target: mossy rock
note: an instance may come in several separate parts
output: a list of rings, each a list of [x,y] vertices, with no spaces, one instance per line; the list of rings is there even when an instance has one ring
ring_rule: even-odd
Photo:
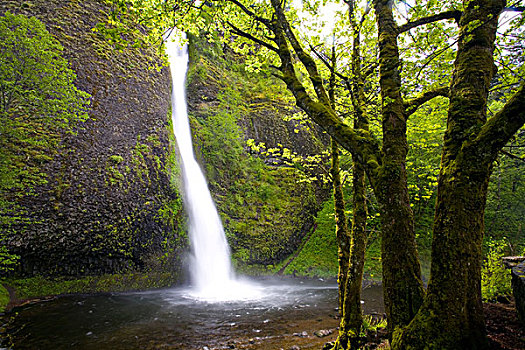
[[[75,294],[100,293],[135,291],[157,288],[169,287],[180,283],[181,276],[176,273],[154,273],[135,272],[124,274],[110,274],[95,276],[88,276],[74,279],[61,277],[59,278],[47,278],[39,276],[23,279],[9,279],[3,282],[14,290],[15,299],[10,301],[13,306],[28,300],[32,300],[46,298],[55,296]],[[5,290],[7,297],[4,307],[9,301],[9,294]],[[0,295],[3,299],[4,292],[0,289]]]

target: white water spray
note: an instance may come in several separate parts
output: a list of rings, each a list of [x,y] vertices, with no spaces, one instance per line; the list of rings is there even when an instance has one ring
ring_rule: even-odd
[[[185,203],[189,218],[189,231],[193,257],[190,266],[190,270],[193,286],[192,295],[200,299],[221,301],[226,300],[251,299],[259,295],[258,291],[248,284],[238,282],[235,278],[231,264],[229,247],[224,232],[222,224],[211,196],[203,173],[194,156],[191,135],[188,118],[185,91],[185,83],[188,61],[188,54],[186,45],[182,48],[177,44],[168,39],[166,43],[172,78],[172,117],[174,133],[180,151]]]

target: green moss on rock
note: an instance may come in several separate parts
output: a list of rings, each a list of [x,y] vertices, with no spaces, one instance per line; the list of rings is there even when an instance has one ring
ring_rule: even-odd
[[[173,285],[180,280],[180,276],[176,273],[145,273],[109,274],[97,276],[86,276],[78,279],[56,278],[46,278],[39,276],[24,279],[8,280],[4,283],[14,289],[16,300],[11,301],[15,304],[23,300],[68,294],[85,293],[119,292],[135,290],[141,290],[165,287]],[[4,295],[2,288],[6,292],[8,301],[9,297],[5,288],[0,287],[0,295]]]
[[[20,277],[37,275],[54,276],[77,276],[147,270],[152,267],[170,270],[180,268],[182,251],[186,247],[181,205],[167,211],[166,206],[181,200],[178,189],[172,182],[174,167],[170,165],[174,153],[169,133],[170,81],[167,67],[160,69],[162,60],[154,47],[115,46],[105,38],[103,33],[94,29],[97,24],[106,20],[111,10],[107,3],[93,0],[86,1],[36,0],[25,1],[21,8],[19,1],[9,0],[0,3],[0,14],[8,11],[38,17],[64,47],[64,55],[77,75],[75,85],[92,96],[88,112],[90,119],[79,128],[76,135],[63,135],[64,150],[50,159],[43,159],[48,182],[35,187],[34,196],[21,198],[22,205],[19,214],[25,218],[20,224],[0,227],[7,235],[6,243],[11,250],[21,257],[17,272]],[[130,34],[127,38],[132,42],[138,38]],[[162,211],[162,219],[157,215]]]
[[[321,136],[311,124],[303,125],[291,118],[296,111],[290,107],[291,96],[280,82],[269,77],[247,73],[240,65],[235,64],[235,58],[224,55],[219,55],[206,44],[193,38],[190,53],[192,62],[188,76],[188,98],[191,126],[197,155],[205,170],[211,190],[224,223],[226,234],[232,250],[233,260],[239,270],[255,273],[274,271],[276,266],[299,247],[304,236],[311,231],[323,192],[323,183],[308,180],[312,175],[285,157],[285,153],[295,154],[306,157],[320,154],[324,147]],[[263,143],[270,149],[276,150],[275,154],[256,152],[247,144],[248,140],[256,144]]]

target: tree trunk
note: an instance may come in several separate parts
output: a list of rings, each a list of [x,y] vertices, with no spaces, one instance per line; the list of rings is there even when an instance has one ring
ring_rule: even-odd
[[[353,215],[349,249],[350,259],[344,286],[343,285],[344,297],[342,307],[342,317],[340,325],[338,338],[333,348],[335,350],[353,348],[357,348],[363,320],[362,316],[361,297],[362,283],[367,242],[366,225],[368,214],[366,199],[366,192],[365,171],[363,166],[353,157]],[[352,95],[352,102],[354,109],[354,129],[369,130],[369,124],[364,112],[365,97],[363,80],[361,70],[360,33],[360,28],[355,21],[354,2],[348,0],[349,13],[353,34],[352,67],[353,79],[351,84],[347,81],[348,86]],[[335,71],[335,50],[332,50],[332,67]],[[333,70],[331,77],[336,78]]]
[[[367,241],[366,226],[366,222],[368,213],[367,209],[366,198],[365,173],[363,169],[358,163],[354,163],[353,186],[353,215],[350,248],[350,262],[344,290],[344,299],[342,319],[340,325],[339,336],[333,349],[348,349],[357,348],[357,338],[360,333],[362,325],[361,292]]]
[[[330,172],[332,179],[333,196],[336,230],[336,237],[338,249],[338,298],[339,312],[343,312],[346,282],[350,259],[350,234],[348,227],[345,211],[346,210],[340,173],[339,158],[340,152],[336,141],[331,137],[331,165]],[[336,60],[335,48],[332,46],[331,67],[331,73],[329,83],[328,95],[331,107],[335,112],[335,96],[336,78],[335,73],[337,61]]]
[[[280,0],[270,0],[275,13],[271,20],[260,18],[242,5],[243,12],[257,19],[276,35],[272,39],[276,46],[252,37],[248,32],[243,34],[278,54],[281,60],[279,76],[293,93],[299,106],[343,147],[352,152],[353,156],[365,169],[380,206],[382,225],[383,283],[387,316],[391,331],[410,323],[405,329],[399,329],[394,333],[392,349],[483,349],[486,344],[481,310],[480,287],[481,246],[486,188],[492,164],[498,152],[510,138],[525,122],[525,92],[523,85],[500,112],[486,121],[486,100],[493,71],[493,49],[498,16],[505,4],[505,0],[477,0],[465,1],[465,12],[452,11],[399,27],[394,22],[390,0],[373,0],[378,27],[380,80],[382,103],[383,144],[380,153],[378,141],[364,130],[356,130],[345,125],[331,107],[315,62],[304,50],[287,20]],[[406,173],[406,120],[412,111],[405,108],[419,105],[403,102],[400,91],[401,83],[397,35],[420,24],[461,16],[458,49],[450,95],[450,106],[442,158],[442,165],[438,188],[438,199],[435,216],[431,279],[425,304],[419,309],[424,294],[421,279],[414,234],[413,217],[408,197]],[[294,65],[297,59],[304,65],[316,95],[313,99],[297,76]],[[432,94],[417,101],[423,102],[436,94]],[[418,315],[410,322],[416,310]]]
[[[382,154],[383,164],[376,180],[372,182],[380,207],[382,230],[382,256],[384,299],[390,333],[397,327],[407,325],[418,310],[423,300],[424,292],[415,240],[414,221],[408,194],[406,168],[406,158],[408,147],[406,132],[406,120],[404,104],[400,91],[401,81],[399,70],[400,66],[397,42],[397,27],[394,21],[389,0],[379,0],[374,2],[379,36],[379,54],[380,80],[382,104],[383,140]]]
[[[460,37],[450,95],[450,103],[440,170],[433,234],[431,276],[424,304],[408,327],[394,335],[392,349],[451,349],[488,349],[480,288],[484,223],[484,212],[488,182],[499,145],[486,149],[486,141],[482,148],[476,141],[486,121],[488,89],[494,72],[493,55],[498,16],[504,6],[504,0],[478,0],[469,3],[460,21]]]
[[[339,308],[340,312],[344,312],[345,287],[347,283],[347,277],[350,259],[350,235],[348,229],[347,221],[345,213],[345,205],[340,174],[339,161],[339,150],[336,142],[331,138],[332,162],[330,170],[332,178],[336,231],[336,235],[338,251],[338,282],[339,294],[338,292]]]

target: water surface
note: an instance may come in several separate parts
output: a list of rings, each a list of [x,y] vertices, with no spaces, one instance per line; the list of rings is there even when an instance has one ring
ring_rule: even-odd
[[[18,315],[9,326],[9,334],[14,344],[14,349],[180,349],[228,348],[234,343],[254,343],[250,348],[265,349],[264,340],[304,331],[301,327],[308,321],[318,322],[317,329],[328,328],[327,323],[334,327],[339,322],[335,319],[337,302],[337,286],[331,282],[291,280],[259,280],[257,287],[261,293],[250,300],[219,302],[212,302],[200,299],[194,295],[190,289],[181,288],[132,293],[121,293],[109,295],[63,297],[52,301],[26,306],[17,310]],[[380,287],[369,287],[364,290],[364,313],[383,313]]]

